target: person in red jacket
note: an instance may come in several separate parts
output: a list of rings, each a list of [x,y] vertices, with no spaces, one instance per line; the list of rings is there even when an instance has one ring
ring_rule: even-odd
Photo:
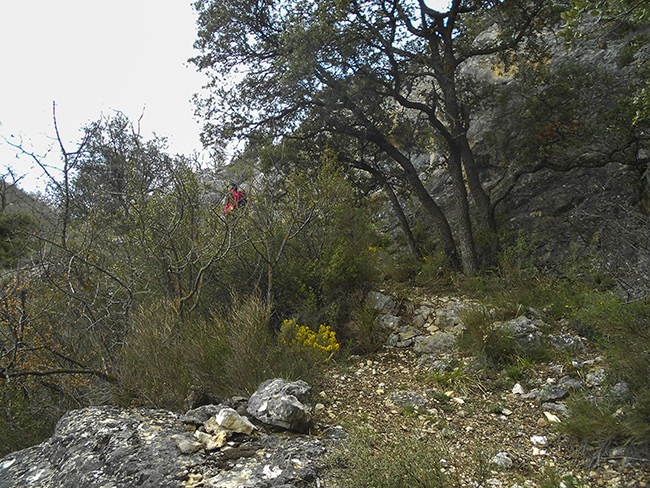
[[[224,215],[226,215],[236,208],[245,206],[246,202],[246,197],[244,191],[237,188],[237,185],[234,183],[230,183],[228,187],[228,203],[223,211]]]

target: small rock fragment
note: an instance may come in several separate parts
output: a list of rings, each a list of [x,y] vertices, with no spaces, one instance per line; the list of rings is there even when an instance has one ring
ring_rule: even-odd
[[[545,436],[538,435],[534,435],[530,437],[530,439],[531,443],[535,445],[546,445],[548,441],[547,437]]]
[[[501,451],[492,458],[491,463],[503,468],[508,469],[512,468],[512,461],[509,457],[507,453],[503,451]]]
[[[203,449],[203,445],[192,437],[190,434],[177,434],[170,437],[175,442],[181,453],[186,454],[191,454]]]

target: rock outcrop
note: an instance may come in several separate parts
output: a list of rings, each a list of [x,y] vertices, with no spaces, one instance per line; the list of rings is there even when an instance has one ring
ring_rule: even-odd
[[[292,383],[282,379],[266,380],[251,397],[247,409],[248,413],[259,420],[265,423],[285,428],[295,432],[308,432],[311,425],[311,388],[303,380]]]
[[[0,488],[31,486],[44,488],[145,487],[206,487],[259,488],[304,486],[315,481],[322,466],[321,457],[345,435],[341,427],[321,426],[322,432],[319,436],[292,434],[241,415],[234,407],[246,405],[246,399],[234,399],[219,405],[207,405],[180,415],[169,411],[145,409],[125,409],[113,407],[92,407],[68,412],[59,421],[53,435],[41,444],[8,455],[0,461]],[[296,395],[308,404],[309,386],[302,382],[292,383],[281,380],[272,380],[265,383],[255,398],[268,398],[269,386],[277,387],[272,419],[274,424],[301,428],[293,429],[304,431],[304,426],[310,423],[309,410],[301,410],[298,416],[295,409],[286,407],[296,404]],[[254,400],[251,410],[257,413],[260,407]]]

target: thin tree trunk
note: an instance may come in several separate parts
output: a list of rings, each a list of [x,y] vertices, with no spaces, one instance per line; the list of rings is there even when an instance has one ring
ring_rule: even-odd
[[[398,219],[400,225],[404,234],[408,246],[411,253],[416,259],[421,260],[422,256],[417,246],[417,244],[411,230],[406,216],[392,187],[383,174],[376,168],[362,162],[351,163],[358,168],[368,172],[372,174],[374,178],[378,181],[386,193]]]
[[[384,179],[383,187],[395,212],[403,232],[411,254],[418,260],[422,260],[422,256],[420,252],[410,227],[406,216],[397,198],[391,185]]]
[[[452,267],[458,267],[459,262],[455,244],[449,224],[444,214],[440,208],[435,202],[424,186],[410,160],[389,142],[380,134],[381,140],[375,141],[381,149],[398,163],[404,171],[407,180],[425,209],[433,218],[438,234],[439,239]]]

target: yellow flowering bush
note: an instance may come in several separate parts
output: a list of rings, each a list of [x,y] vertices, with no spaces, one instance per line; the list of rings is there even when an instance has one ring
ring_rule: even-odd
[[[306,353],[310,357],[314,351],[320,356],[328,357],[339,349],[339,345],[336,339],[336,334],[327,326],[321,324],[317,333],[307,326],[300,326],[295,319],[288,319],[284,321],[281,331],[282,342],[296,352]]]

